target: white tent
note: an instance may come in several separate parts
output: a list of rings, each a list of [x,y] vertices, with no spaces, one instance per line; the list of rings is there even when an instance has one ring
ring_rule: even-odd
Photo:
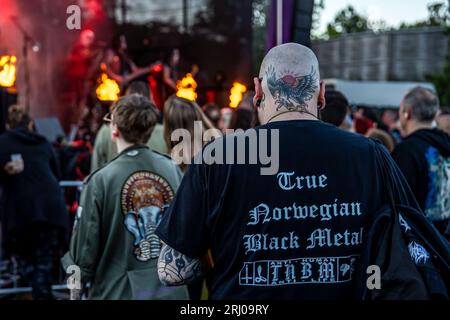
[[[325,79],[326,87],[339,91],[345,95],[351,105],[363,106],[381,108],[398,108],[403,97],[413,88],[419,86],[427,88],[436,91],[436,90],[433,84],[424,82],[389,82],[367,81],[351,81],[336,79]]]

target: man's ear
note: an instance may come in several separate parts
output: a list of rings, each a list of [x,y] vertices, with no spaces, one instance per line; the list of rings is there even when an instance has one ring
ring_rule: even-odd
[[[319,110],[323,110],[325,108],[326,104],[325,91],[326,93],[325,82],[322,80],[321,79],[319,87],[320,85],[320,87],[318,99],[318,108]]]
[[[407,117],[406,118],[407,120],[411,120],[413,117],[413,113],[412,108],[407,108],[405,111],[407,115],[406,115]]]
[[[255,90],[255,94],[253,99],[253,103],[256,109],[259,106],[260,102],[263,97],[263,91],[261,82],[259,79],[255,77],[254,80]]]
[[[118,141],[117,140],[120,136],[120,132],[117,127],[116,125],[112,124],[111,125],[111,140],[114,142]]]
[[[404,106],[399,109],[399,113],[400,119],[409,120],[413,119],[412,118],[412,108],[409,108]]]

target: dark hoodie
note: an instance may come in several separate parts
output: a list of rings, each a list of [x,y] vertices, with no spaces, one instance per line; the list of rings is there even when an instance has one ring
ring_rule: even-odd
[[[415,132],[409,136],[401,143],[396,147],[393,153],[393,157],[404,174],[422,209],[428,219],[436,223],[446,223],[450,217],[450,137],[442,131],[435,129],[423,129]]]
[[[69,221],[62,192],[58,183],[58,166],[51,146],[44,137],[31,132],[24,128],[17,128],[0,135],[0,183],[3,187],[4,209],[1,216],[3,239],[8,240],[14,237],[26,237],[31,227],[38,223],[43,223],[60,228],[62,232],[67,230]],[[6,163],[10,161],[12,154],[21,154],[24,162],[24,172],[14,176],[8,176],[3,169]]]

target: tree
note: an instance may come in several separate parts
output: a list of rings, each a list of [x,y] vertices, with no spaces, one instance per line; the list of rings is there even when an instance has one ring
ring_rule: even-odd
[[[444,65],[443,69],[440,74],[430,75],[426,77],[428,81],[432,82],[435,86],[440,99],[441,106],[447,107],[450,112],[450,40],[448,43],[448,53]],[[445,33],[450,36],[450,26],[447,24]]]
[[[447,3],[443,2],[438,2],[428,5],[429,16],[427,20],[418,22],[410,25],[403,25],[403,28],[424,27],[431,27],[440,26],[446,28],[445,34],[450,35],[450,0]],[[428,75],[426,76],[427,80],[434,84],[438,93],[440,99],[441,105],[450,108],[450,40],[448,46],[448,54],[444,63],[443,69],[440,74]]]
[[[335,17],[333,22],[327,25],[327,29],[325,35],[329,38],[333,38],[344,34],[361,32],[370,31],[372,30],[369,23],[368,18],[360,14],[355,10],[353,6],[349,5],[349,6],[342,10],[337,13]]]
[[[445,2],[441,2],[433,3],[428,5],[429,16],[429,20],[431,24],[440,26],[444,25],[447,26],[450,22],[450,1],[448,1],[447,4]]]
[[[314,6],[312,18],[312,22],[311,35],[312,40],[320,39],[321,37],[319,33],[318,34],[318,30],[320,26],[320,21],[321,13],[325,7],[324,2],[324,0],[314,0]]]
[[[259,71],[259,68],[264,57],[266,44],[267,28],[267,15],[269,4],[269,0],[253,0],[253,39],[252,43],[253,59],[252,63],[253,67],[253,71],[256,75]]]
[[[419,21],[412,23],[402,23],[398,29],[407,29],[425,27],[448,26],[450,23],[450,1],[446,3],[444,2],[438,2],[432,3],[427,6],[428,10],[428,18],[425,20]]]
[[[426,78],[432,82],[435,86],[439,96],[440,100],[441,106],[446,107],[450,112],[450,89],[449,91],[450,85],[450,55],[448,55],[445,62],[444,67],[441,73],[436,75],[431,75]]]

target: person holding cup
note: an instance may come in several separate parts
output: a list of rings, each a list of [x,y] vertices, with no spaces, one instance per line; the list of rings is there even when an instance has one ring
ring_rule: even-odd
[[[8,111],[8,130],[0,136],[0,186],[3,190],[3,207],[0,218],[2,225],[2,240],[3,248],[7,255],[14,255],[19,262],[19,269],[23,278],[32,286],[33,299],[52,299],[51,285],[54,265],[53,261],[54,251],[62,248],[68,235],[69,219],[62,191],[59,186],[58,178],[59,174],[58,164],[51,145],[45,138],[34,132],[32,121],[29,115],[18,106],[11,106]]]

